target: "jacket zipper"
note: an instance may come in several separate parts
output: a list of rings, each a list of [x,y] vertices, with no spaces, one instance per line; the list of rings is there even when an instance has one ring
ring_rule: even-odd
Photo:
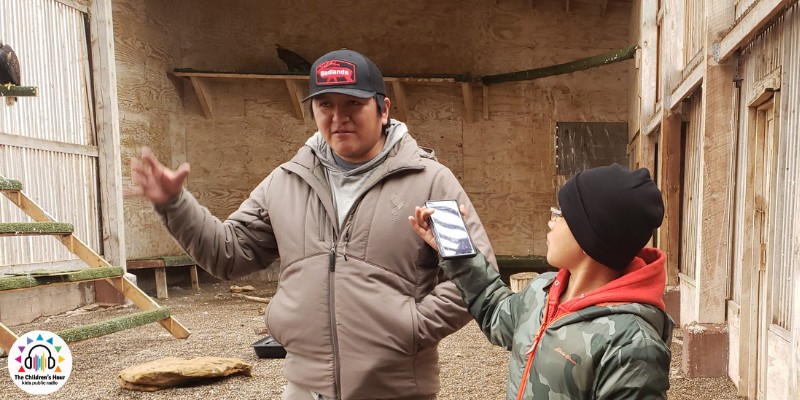
[[[334,278],[336,259],[336,249],[337,239],[334,232],[332,247],[331,246],[329,261],[329,297],[330,311],[329,311],[331,327],[331,336],[334,360],[334,381],[336,398],[341,399],[340,381],[339,360],[338,338],[336,325],[335,306],[335,291]]]
[[[333,240],[330,252],[329,261],[329,291],[330,295],[329,300],[330,308],[329,312],[330,316],[334,363],[334,368],[335,390],[337,400],[341,400],[341,388],[339,360],[338,334],[335,311],[335,281],[334,276],[336,268],[336,248],[338,240],[334,231]],[[352,219],[353,213],[351,213],[346,224],[347,230],[345,236],[343,254],[345,261],[347,260],[346,253],[346,245],[349,240],[350,230],[350,224]]]
[[[334,276],[336,268],[336,247],[338,242],[338,238],[336,234],[336,226],[333,226],[332,244],[329,257],[329,309],[331,328],[331,336],[334,360],[334,382],[336,397],[337,400],[341,400],[341,385],[339,359],[338,337],[335,310],[335,291]],[[346,251],[346,247],[350,237],[350,231],[353,217],[363,197],[369,190],[367,190],[359,197],[353,205],[345,225],[346,229],[343,252],[343,256],[345,261],[347,260]],[[401,168],[385,176],[381,180],[395,173],[402,171],[417,168]]]
[[[537,349],[543,334],[548,327],[560,319],[572,313],[565,313],[540,326],[540,328],[534,338],[533,344],[526,353],[528,355],[528,359],[522,377],[518,393],[517,400],[522,400],[524,392],[534,357],[535,352]]]

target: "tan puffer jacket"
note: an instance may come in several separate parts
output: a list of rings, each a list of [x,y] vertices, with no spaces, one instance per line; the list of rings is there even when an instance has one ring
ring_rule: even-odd
[[[464,326],[471,318],[455,285],[446,279],[437,265],[438,256],[411,228],[406,218],[427,200],[456,199],[467,207],[469,231],[477,247],[496,268],[494,253],[475,210],[452,172],[437,162],[431,150],[420,148],[412,137],[406,134],[372,176],[367,189],[340,230],[322,167],[310,149],[304,146],[292,160],[273,171],[226,221],[217,220],[186,191],[156,208],[169,231],[199,265],[218,278],[231,279],[264,268],[280,256],[281,268],[279,287],[264,316],[270,332],[288,350],[283,372],[286,379],[330,398],[367,399],[428,398],[439,391],[438,341]]]

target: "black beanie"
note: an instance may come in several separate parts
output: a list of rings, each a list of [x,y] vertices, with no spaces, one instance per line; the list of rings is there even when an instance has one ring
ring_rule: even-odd
[[[563,216],[576,240],[587,255],[602,264],[616,270],[623,270],[648,242],[654,230],[660,226],[664,215],[664,207],[660,191],[650,177],[649,171],[644,168],[633,171],[629,171],[618,163],[610,166],[599,167],[577,173],[563,185],[558,194],[559,203]]]

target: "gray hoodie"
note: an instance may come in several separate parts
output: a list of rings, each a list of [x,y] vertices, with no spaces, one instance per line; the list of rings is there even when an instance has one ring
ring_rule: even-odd
[[[403,123],[392,119],[388,124],[386,141],[383,148],[376,157],[352,169],[346,169],[339,165],[330,146],[325,141],[320,132],[316,132],[305,144],[311,149],[325,168],[327,178],[335,204],[339,227],[343,225],[352,206],[358,198],[362,194],[368,189],[369,178],[385,160],[390,151],[408,132],[407,126]]]

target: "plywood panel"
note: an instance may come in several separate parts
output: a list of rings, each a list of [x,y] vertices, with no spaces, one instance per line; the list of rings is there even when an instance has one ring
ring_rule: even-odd
[[[130,184],[130,158],[139,155],[142,146],[149,146],[162,162],[173,168],[186,160],[185,131],[183,104],[183,80],[171,76],[166,73],[180,63],[180,26],[175,23],[175,16],[180,14],[181,9],[178,3],[138,0],[114,0],[113,5],[114,29],[121,139],[122,168],[123,184]],[[125,225],[127,258],[135,258],[179,253],[180,249],[161,225],[150,204],[140,199],[125,199],[123,210]]]
[[[299,125],[284,82],[216,80],[209,83],[214,110],[211,120],[205,118],[189,81],[177,85],[173,79],[159,76],[161,65],[217,70],[284,71],[285,67],[275,55],[275,43],[292,49],[311,61],[329,51],[346,46],[366,54],[387,74],[459,73],[488,74],[548,66],[629,46],[630,3],[610,3],[606,16],[565,14],[563,4],[539,1],[533,9],[527,4],[448,0],[434,3],[417,0],[401,2],[402,14],[379,3],[348,1],[326,4],[310,0],[290,0],[266,4],[255,0],[229,2],[182,0],[172,6],[144,0],[115,1],[121,35],[119,63],[121,79],[120,107],[124,110],[124,152],[132,156],[142,144],[155,147],[158,156],[173,160],[173,168],[183,159],[193,165],[187,187],[218,217],[225,218],[272,169],[291,158],[316,129],[309,116]],[[628,118],[627,84],[629,61],[593,70],[528,82],[497,85],[490,89],[488,119],[476,111],[474,124],[464,124],[465,108],[459,84],[404,84],[408,125],[419,145],[433,148],[439,160],[458,176],[475,204],[498,254],[544,254],[549,207],[556,204],[554,132],[556,121],[626,122]],[[146,233],[151,221],[148,211],[131,202],[129,225],[143,236],[130,246],[140,257],[156,250],[165,252],[161,232]],[[473,110],[482,110],[482,96],[473,96]],[[185,151],[185,159],[169,154]],[[183,102],[174,102],[173,93]]]

